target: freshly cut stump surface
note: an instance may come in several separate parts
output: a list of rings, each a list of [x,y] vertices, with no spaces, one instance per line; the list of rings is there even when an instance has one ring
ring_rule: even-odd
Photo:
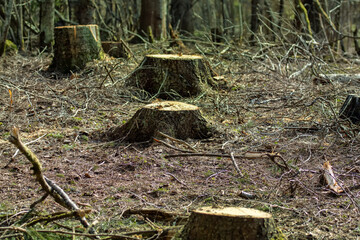
[[[87,65],[85,64],[95,59],[99,59],[103,58],[104,54],[102,50],[100,37],[99,30],[97,25],[78,25],[74,26],[63,26],[54,28],[55,39],[54,52],[54,57],[50,69],[66,73],[82,69]]]
[[[189,138],[196,139],[201,139],[209,137],[212,135],[212,129],[207,122],[201,115],[199,108],[197,106],[175,101],[159,101],[146,105],[137,111],[129,121],[123,125],[109,130],[107,135],[111,140],[120,139],[131,142],[141,142],[151,140],[159,131],[179,139],[185,139]]]
[[[183,240],[228,240],[232,239],[241,240],[252,240],[275,239],[281,239],[282,234],[276,228],[271,214],[266,213],[255,209],[242,208],[238,207],[214,208],[210,207],[206,207],[199,209],[192,212],[187,223],[182,231],[181,236]]]
[[[153,55],[147,55],[138,67],[128,78],[126,82],[127,86],[135,86],[161,98],[170,99],[170,98],[189,97],[198,95],[215,83],[213,78],[216,74],[212,71],[208,62],[200,56],[194,55],[161,54],[160,54]]]

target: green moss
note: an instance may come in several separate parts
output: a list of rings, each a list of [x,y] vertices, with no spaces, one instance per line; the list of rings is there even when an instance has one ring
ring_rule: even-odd
[[[287,240],[287,238],[277,226],[276,229],[276,234],[273,235],[270,240]]]
[[[16,53],[18,52],[18,48],[17,47],[12,41],[8,40],[6,40],[5,43],[5,52],[8,53]]]

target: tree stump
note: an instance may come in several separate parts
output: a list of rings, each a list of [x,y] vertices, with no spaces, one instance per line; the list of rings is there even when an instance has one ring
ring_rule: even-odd
[[[56,27],[54,31],[55,36],[54,57],[50,69],[66,73],[72,71],[83,69],[86,65],[86,64],[94,59],[102,59],[104,55],[102,50],[100,36],[99,31],[97,25],[77,25],[75,26],[64,26]]]
[[[122,41],[117,42],[109,41],[103,41],[102,44],[103,51],[109,55],[116,58],[130,58],[131,56],[131,51],[130,49],[125,42],[121,40]]]
[[[339,117],[343,119],[348,119],[354,124],[359,124],[360,122],[360,100],[358,96],[352,95],[348,95],[346,99],[339,112]]]
[[[208,84],[212,85],[216,84],[213,78],[216,74],[212,70],[208,62],[200,56],[194,55],[161,54],[156,54],[154,55],[147,55],[140,65],[126,81],[126,85],[131,86],[135,86],[157,96],[158,97],[168,99],[182,97],[189,97],[198,95],[204,91],[209,87]]]
[[[280,231],[276,229],[275,224],[270,214],[258,210],[235,207],[219,208],[205,207],[200,209],[199,209],[192,212],[187,223],[181,233],[181,238],[184,240],[225,240],[229,239],[246,240],[284,239],[286,239]]]
[[[159,132],[164,133],[176,138],[181,139],[193,138],[194,139],[201,139],[209,137],[212,135],[213,130],[202,116],[198,107],[196,106],[180,102],[172,101],[158,101],[153,103],[146,105],[137,111],[131,119],[123,125],[109,130],[106,134],[111,140],[122,139],[131,142],[141,142],[151,140]]]

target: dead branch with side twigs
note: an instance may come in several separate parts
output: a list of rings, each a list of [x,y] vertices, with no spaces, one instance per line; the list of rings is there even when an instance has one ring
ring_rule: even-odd
[[[7,139],[12,143],[18,148],[20,152],[24,154],[27,159],[31,162],[33,171],[37,181],[38,181],[42,188],[46,193],[40,200],[36,201],[36,203],[31,205],[33,207],[37,204],[45,200],[47,196],[51,196],[57,203],[66,208],[72,211],[75,211],[75,215],[80,221],[82,225],[86,228],[90,226],[85,216],[86,211],[81,210],[59,186],[45,176],[43,174],[42,167],[41,163],[35,154],[26,146],[21,141],[19,129],[14,126],[11,130],[10,137]]]

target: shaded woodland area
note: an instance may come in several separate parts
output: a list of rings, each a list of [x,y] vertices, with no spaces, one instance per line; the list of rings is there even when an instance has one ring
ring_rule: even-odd
[[[360,239],[360,160],[360,112],[359,101],[360,79],[360,0],[354,0],[135,0],[0,0],[0,154],[0,239],[303,239]]]

